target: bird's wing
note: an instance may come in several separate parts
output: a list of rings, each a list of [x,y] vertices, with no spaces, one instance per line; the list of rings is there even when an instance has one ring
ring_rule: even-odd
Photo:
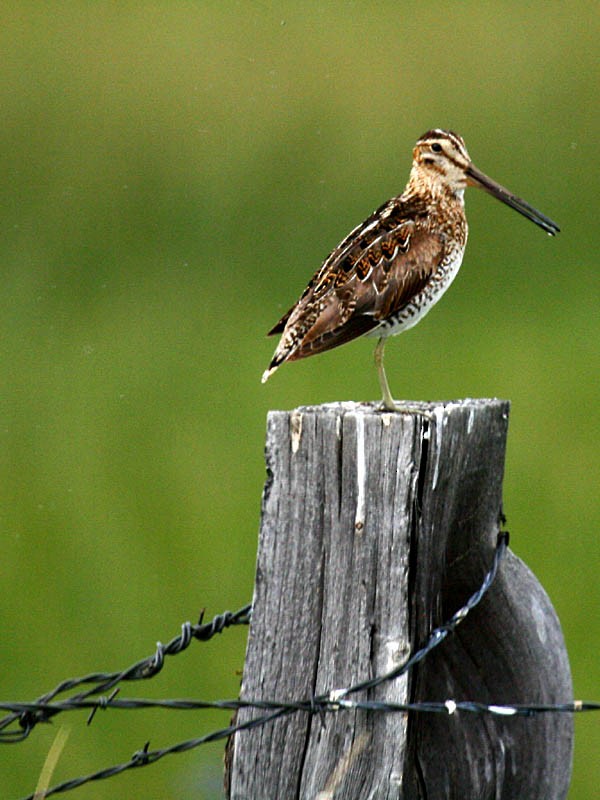
[[[331,254],[313,278],[296,304],[272,331],[284,333],[270,367],[276,366],[286,360],[295,360],[336,347],[373,329],[390,316],[402,310],[423,288],[443,258],[444,246],[442,238],[429,232],[417,224],[420,208],[407,207],[406,202],[397,197],[380,208],[361,225],[354,229]]]
[[[288,310],[268,333],[268,337],[283,332],[291,316],[298,309],[302,307],[317,286],[320,295],[327,288],[332,277],[340,271],[350,277],[352,265],[360,256],[360,251],[366,249],[377,237],[377,227],[383,220],[387,220],[387,229],[396,228],[406,221],[406,210],[401,208],[401,198],[394,198],[383,205],[375,211],[362,223],[354,228],[334,250],[327,257],[320,268],[313,276],[307,285],[298,301]],[[381,227],[380,233],[384,232],[385,228]]]

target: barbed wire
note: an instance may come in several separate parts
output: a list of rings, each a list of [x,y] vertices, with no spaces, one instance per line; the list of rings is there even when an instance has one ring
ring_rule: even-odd
[[[531,716],[535,714],[552,712],[571,713],[600,710],[600,703],[581,701],[559,704],[487,704],[476,701],[427,701],[408,703],[394,703],[386,701],[353,700],[339,696],[339,690],[332,690],[328,696],[317,696],[305,701],[251,700],[234,699],[211,701],[189,699],[159,700],[138,698],[99,698],[95,700],[68,700],[49,706],[56,712],[93,709],[136,710],[161,709],[174,710],[237,710],[251,708],[262,710],[280,710],[288,712],[305,711],[310,713],[317,711],[334,712],[341,709],[396,712],[435,712],[451,714],[462,711],[500,716]],[[0,703],[1,708],[25,712],[36,705],[25,703]]]
[[[250,622],[251,606],[247,605],[238,611],[221,614],[205,625],[185,623],[181,635],[165,646],[158,644],[154,655],[119,673],[97,673],[63,682],[53,690],[32,703],[0,703],[0,708],[12,712],[0,722],[0,731],[17,721],[24,728],[11,741],[22,741],[38,722],[47,720],[62,712],[86,709],[92,710],[88,723],[97,709],[140,709],[159,708],[175,710],[191,710],[210,709],[235,710],[250,708],[268,712],[256,717],[162,749],[149,750],[149,741],[126,762],[66,781],[44,791],[43,798],[66,792],[88,783],[112,777],[125,771],[155,763],[166,756],[189,751],[207,743],[225,739],[240,731],[256,728],[293,713],[323,714],[351,710],[386,713],[435,713],[454,714],[459,712],[500,716],[531,716],[548,713],[575,713],[600,710],[600,703],[577,701],[560,704],[529,704],[501,705],[448,699],[442,702],[395,703],[380,701],[351,699],[350,695],[370,689],[397,678],[406,673],[444,641],[479,603],[492,584],[508,545],[508,532],[499,533],[492,566],[485,576],[480,587],[447,622],[433,630],[425,645],[396,668],[372,679],[296,702],[250,699],[209,701],[185,699],[159,700],[116,698],[117,684],[123,681],[149,678],[161,670],[165,655],[173,655],[188,647],[193,637],[203,642],[230,626]],[[91,690],[67,699],[53,702],[58,694],[85,683],[96,684]],[[92,697],[112,689],[109,696]],[[36,800],[35,793],[21,800]]]
[[[194,739],[187,740],[163,749],[150,751],[148,742],[139,750],[135,752],[129,761],[90,774],[66,781],[44,791],[42,797],[45,798],[72,790],[85,784],[109,778],[115,776],[131,769],[150,765],[169,755],[186,752],[207,743],[224,739],[241,730],[248,730],[265,724],[289,712],[284,709],[280,709],[264,716],[222,729]],[[34,792],[21,800],[38,800],[39,795]]]
[[[181,634],[175,637],[165,645],[158,641],[154,654],[137,662],[125,670],[108,673],[98,672],[63,681],[54,688],[31,703],[0,703],[0,709],[14,711],[0,720],[0,743],[18,743],[27,738],[35,726],[41,722],[47,722],[63,709],[61,703],[53,704],[52,701],[59,695],[84,685],[93,684],[92,688],[69,699],[68,703],[76,703],[98,694],[105,694],[122,682],[128,681],[145,680],[154,677],[162,670],[166,656],[176,655],[187,649],[193,640],[205,642],[232,626],[249,624],[251,616],[251,604],[247,604],[235,612],[226,611],[216,616],[209,622],[203,624],[204,610],[200,613],[199,620],[196,626],[187,621],[182,625]],[[97,707],[105,707],[106,700],[96,702]],[[19,725],[17,730],[11,730],[11,726]]]
[[[163,749],[149,751],[149,741],[133,755],[129,761],[83,776],[64,782],[44,791],[44,798],[69,791],[88,783],[112,777],[134,768],[150,765],[169,755],[186,752],[208,743],[224,739],[238,732],[262,726],[294,711],[315,713],[345,709],[387,712],[420,712],[453,714],[459,711],[474,713],[487,713],[500,716],[531,716],[538,713],[552,712],[571,713],[600,709],[600,703],[586,703],[579,701],[563,705],[497,706],[467,701],[454,701],[399,704],[371,701],[342,700],[338,701],[324,700],[316,704],[312,700],[301,703],[270,703],[266,701],[218,701],[214,703],[197,703],[198,707],[239,708],[251,706],[257,708],[276,707],[272,713],[212,732],[204,736],[184,741]],[[136,705],[142,701],[131,701],[130,708],[141,707],[145,708],[152,707],[152,702]],[[167,701],[170,703],[187,703],[191,709],[194,705],[193,701]],[[36,793],[24,797],[20,800],[36,800]]]

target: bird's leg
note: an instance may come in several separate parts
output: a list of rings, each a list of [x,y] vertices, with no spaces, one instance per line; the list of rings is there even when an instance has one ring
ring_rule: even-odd
[[[408,403],[396,403],[393,398],[390,390],[385,371],[383,360],[386,337],[380,337],[376,346],[374,356],[383,399],[381,408],[386,411],[414,415],[414,414],[422,416],[430,420],[434,419],[434,415],[430,412],[417,406],[412,405]]]
[[[386,339],[385,337],[380,337],[376,346],[374,354],[375,362],[383,398],[383,408],[388,411],[396,411],[397,408],[391,393],[385,372],[383,359],[384,355],[384,350]]]

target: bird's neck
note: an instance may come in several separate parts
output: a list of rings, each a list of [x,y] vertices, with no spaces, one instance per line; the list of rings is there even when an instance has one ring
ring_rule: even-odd
[[[445,205],[449,204],[454,205],[459,204],[464,207],[464,187],[460,186],[459,187],[453,186],[443,180],[437,175],[432,175],[414,167],[411,171],[408,183],[404,192],[404,196],[420,197],[428,203]]]

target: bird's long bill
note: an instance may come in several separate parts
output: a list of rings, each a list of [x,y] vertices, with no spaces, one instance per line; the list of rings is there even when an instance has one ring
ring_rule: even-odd
[[[546,216],[490,178],[471,164],[466,170],[469,185],[481,188],[520,213],[527,218],[539,226],[549,234],[554,235],[560,230],[559,226]]]

